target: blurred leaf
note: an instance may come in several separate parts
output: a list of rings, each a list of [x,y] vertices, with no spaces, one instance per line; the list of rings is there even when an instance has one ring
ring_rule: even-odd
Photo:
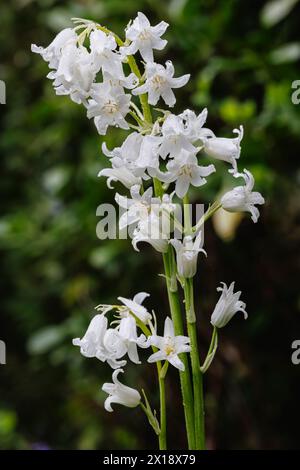
[[[32,335],[27,344],[27,347],[30,354],[42,354],[47,352],[59,344],[65,336],[65,332],[64,329],[58,326],[50,326],[42,329],[37,332],[33,335]]]
[[[15,430],[17,422],[17,417],[14,411],[0,409],[0,435],[10,434]]]
[[[253,117],[256,111],[256,106],[254,101],[248,100],[243,102],[239,102],[234,98],[226,98],[220,105],[220,115],[225,122],[232,124],[237,125],[248,120]]]

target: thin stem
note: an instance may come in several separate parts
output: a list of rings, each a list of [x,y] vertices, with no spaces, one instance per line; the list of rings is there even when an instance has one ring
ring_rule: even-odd
[[[210,344],[208,352],[206,357],[201,367],[200,368],[203,375],[206,371],[207,371],[211,364],[214,358],[217,349],[218,343],[218,334],[217,329],[214,325]]]
[[[194,232],[197,232],[208,219],[217,211],[222,207],[221,203],[219,201],[215,201],[208,209],[205,213],[200,219],[195,226],[190,229]]]
[[[166,431],[166,410],[165,387],[165,377],[161,375],[162,367],[161,361],[157,361],[156,364],[158,380],[159,384],[160,400],[160,433],[158,436],[159,442],[159,446],[160,450],[167,450]],[[142,331],[145,335],[147,337],[151,335],[150,329],[137,317],[133,314],[137,324]],[[153,353],[157,351],[156,347],[152,346]]]
[[[201,450],[205,448],[204,417],[204,409],[203,388],[202,373],[200,367],[200,363],[198,347],[196,318],[194,305],[194,301],[193,278],[184,279],[184,291],[186,315],[188,334],[190,338],[191,346],[191,358],[193,383],[194,405],[195,435],[196,450]],[[185,233],[189,235],[192,231],[189,201],[188,195],[186,195],[183,200],[184,208],[184,221]]]
[[[185,370],[179,372],[180,378],[181,388],[183,403],[187,435],[189,449],[195,449],[195,436],[194,421],[193,398],[192,386],[188,360],[186,354],[181,354],[180,358],[184,364]],[[163,259],[166,279],[166,283],[171,316],[174,325],[175,335],[183,335],[184,333],[181,308],[178,294],[178,290],[174,291],[174,286],[171,285],[173,274],[171,270],[171,264],[170,259],[172,255],[171,248],[170,246],[168,253],[163,254]]]
[[[150,123],[152,122],[152,116],[149,104],[148,103],[148,98],[147,94],[141,94],[143,95],[139,95],[139,97],[143,112],[145,120]],[[127,61],[128,59],[128,64],[132,72],[138,77],[140,84],[143,82],[142,76],[138,66],[134,57],[132,56],[128,56]]]
[[[197,450],[203,450],[205,447],[204,413],[203,382],[202,377],[202,373],[200,369],[200,364],[197,340],[197,328],[194,306],[193,279],[185,279],[184,286],[184,290],[186,310],[188,335],[189,335],[191,343],[191,353],[192,373],[193,381],[194,403],[195,434],[195,442]],[[194,321],[190,320],[194,318]]]
[[[142,122],[144,120],[144,116],[143,115],[138,107],[135,103],[131,101],[130,104],[130,105],[134,110]]]
[[[186,194],[183,199],[184,220],[184,231],[185,235],[190,235],[192,231],[190,213],[190,208],[188,195]]]
[[[159,445],[159,449],[162,450],[166,450],[167,448],[166,431],[167,426],[166,413],[166,405],[165,384],[165,379],[163,378],[159,375],[159,381],[160,403],[160,424]]]
[[[170,311],[176,335],[183,335],[184,333],[181,308],[178,293],[176,276],[176,272],[173,268],[173,253],[171,245],[166,253],[163,254],[163,259],[166,282]],[[180,371],[180,379],[183,402],[187,435],[189,449],[195,449],[194,421],[193,410],[193,396],[188,359],[185,353],[180,357],[185,367],[185,371]],[[153,180],[155,195],[158,197],[162,197],[163,193],[163,189],[160,181],[155,178]]]
[[[213,330],[212,336],[208,352],[208,355],[212,353],[214,348],[215,348],[215,344],[217,339],[217,329],[214,325]]]

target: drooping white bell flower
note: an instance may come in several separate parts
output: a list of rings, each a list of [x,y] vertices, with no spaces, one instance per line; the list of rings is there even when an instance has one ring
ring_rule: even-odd
[[[97,71],[91,60],[91,55],[84,46],[76,46],[76,44],[71,42],[65,45],[62,49],[61,57],[58,65],[57,70],[50,72],[47,77],[54,80],[53,83],[54,88],[57,95],[70,95],[70,98],[75,102],[79,104],[87,104],[87,98],[91,96],[93,85]]]
[[[153,335],[148,338],[148,343],[153,346],[159,349],[159,351],[155,352],[148,358],[148,362],[151,363],[159,361],[167,361],[175,367],[182,371],[185,369],[183,362],[179,359],[178,354],[183,353],[190,352],[191,348],[189,344],[190,342],[190,338],[185,336],[175,336],[173,322],[168,316],[165,321],[164,328],[164,336]]]
[[[219,287],[216,289],[222,293],[216,305],[211,317],[211,324],[217,328],[221,328],[225,326],[238,311],[240,311],[244,314],[244,318],[247,319],[248,316],[245,310],[246,304],[239,300],[241,293],[241,291],[234,293],[234,282],[232,282],[228,288],[226,284],[222,282],[223,287]]]
[[[239,129],[235,129],[232,131],[238,135],[234,138],[212,137],[208,137],[203,140],[204,148],[207,155],[216,159],[225,161],[231,164],[235,173],[237,170],[237,165],[236,160],[239,159],[240,155],[241,148],[240,144],[243,137],[243,126],[240,126]]]
[[[103,349],[98,353],[96,357],[103,362],[107,361],[111,368],[116,369],[125,366],[127,362],[126,360],[119,360],[122,358],[128,353],[128,345],[124,340],[119,334],[118,330],[114,328],[108,328],[104,335],[103,340]]]
[[[168,250],[168,242],[170,234],[169,233],[170,226],[163,223],[162,217],[158,216],[155,212],[151,211],[149,217],[145,219],[140,221],[133,233],[132,244],[135,250],[138,251],[137,244],[143,242],[150,244],[157,251],[161,253],[166,253]]]
[[[146,78],[146,82],[132,91],[132,95],[138,95],[148,93],[148,102],[152,105],[156,105],[160,97],[164,100],[167,106],[172,107],[176,104],[176,99],[172,89],[175,88],[179,88],[185,85],[188,81],[190,77],[190,73],[174,79],[174,68],[171,61],[166,61],[166,67],[160,64],[149,62],[147,63],[145,68]]]
[[[194,143],[198,141],[202,141],[204,139],[208,137],[214,137],[214,133],[209,129],[203,127],[206,121],[208,112],[205,107],[202,112],[197,116],[195,112],[191,110],[187,109],[182,113],[179,116],[183,122],[184,128],[184,133],[189,140]]]
[[[119,220],[119,225],[120,231],[128,226],[139,223],[140,221],[148,218],[151,210],[158,211],[160,206],[160,198],[152,198],[153,192],[153,188],[149,187],[141,196],[140,191],[140,186],[137,185],[130,187],[131,199],[116,193],[115,199],[119,206],[127,210],[121,216]]]
[[[172,202],[173,196],[174,198],[175,191],[174,191],[170,194],[166,194],[168,193],[163,194],[160,205],[160,208],[159,208],[162,213],[169,213],[167,214],[175,213],[177,209],[180,209],[180,206]]]
[[[145,292],[141,292],[137,294],[131,299],[125,298],[120,296],[118,298],[122,303],[124,305],[128,308],[129,312],[129,313],[133,313],[139,320],[146,324],[151,320],[152,316],[148,311],[142,304],[144,301],[150,294],[149,294]],[[123,317],[125,313],[125,309],[123,309],[122,313]]]
[[[121,57],[115,52],[114,52],[117,46],[115,38],[112,34],[107,34],[100,30],[93,30],[90,35],[90,47],[92,60],[98,70],[102,70],[103,72],[107,72],[116,77],[123,77],[123,72]]]
[[[59,62],[61,58],[62,48],[66,46],[69,43],[76,44],[77,40],[77,36],[75,30],[70,28],[66,28],[59,32],[52,42],[45,48],[32,44],[31,47],[32,52],[36,53],[41,55],[44,60],[49,63],[49,68],[54,69],[58,67]]]
[[[98,132],[101,135],[105,135],[107,130],[108,126],[116,126],[125,129],[129,129],[129,126],[125,119],[125,117],[129,111],[131,97],[118,89],[119,88],[111,87],[110,81],[104,81],[106,82],[94,84],[93,91],[91,95],[93,99],[90,99],[87,106],[87,118],[93,118]]]
[[[119,372],[125,372],[121,369],[118,369],[113,372],[112,377],[112,383],[103,383],[102,390],[109,395],[104,404],[105,409],[109,412],[114,412],[110,404],[115,403],[132,408],[138,406],[141,400],[141,397],[138,391],[121,383],[118,379]]]
[[[135,319],[131,314],[124,312],[120,312],[120,318],[121,316],[120,322],[118,327],[117,327],[119,335],[125,345],[127,349],[127,353],[130,360],[136,364],[140,364],[139,355],[138,357],[137,345],[142,341],[144,341],[144,334],[138,337],[137,332],[137,327]]]
[[[89,358],[96,357],[97,353],[99,352],[99,348],[103,345],[103,339],[105,334],[107,330],[107,319],[104,314],[99,314],[94,316],[91,321],[85,334],[82,339],[78,338],[73,339],[72,344],[80,347],[80,351],[82,355]]]
[[[197,269],[197,263],[198,255],[201,251],[206,255],[205,249],[201,248],[201,243],[202,235],[201,237],[201,230],[197,235],[193,241],[193,236],[185,236],[182,242],[177,239],[173,239],[169,241],[175,249],[176,253],[177,270],[179,275],[184,278],[191,278],[195,276]]]
[[[90,358],[94,357],[98,359],[102,362],[106,362],[113,368],[122,367],[126,365],[126,360],[119,361],[128,351],[127,346],[119,335],[116,329],[107,328],[108,322],[104,314],[97,314],[91,321],[85,334],[82,339],[78,338],[73,339],[73,345],[80,347],[80,351],[83,356]]]
[[[112,169],[107,169],[100,171],[99,176],[108,176],[109,178],[108,182],[109,188],[111,180],[119,180],[128,188],[134,185],[140,185],[142,181],[141,178],[145,179],[149,177],[145,173],[145,168],[140,167],[136,162],[139,157],[141,145],[143,139],[142,135],[136,132],[133,132],[128,136],[120,147],[116,147],[112,151],[108,150],[105,143],[102,144],[102,152],[110,158],[110,162],[112,166]]]
[[[134,88],[138,85],[139,81],[137,77],[134,73],[131,73],[127,76],[125,76],[121,63],[120,62],[121,67],[118,73],[118,70],[113,74],[103,70],[103,81],[109,83],[112,89],[119,94],[123,94],[125,88],[130,90]]]
[[[108,150],[105,141],[102,145],[102,150],[104,154],[110,158],[118,158],[124,162],[127,163],[135,162],[139,156],[142,141],[143,137],[140,133],[136,132],[132,132],[125,139],[120,147],[115,147],[112,151]]]
[[[191,143],[185,134],[185,130],[183,121],[180,117],[173,114],[168,115],[163,124],[161,129],[162,137],[162,142],[159,149],[159,154],[164,160],[168,155],[172,158],[178,156],[183,149],[191,153],[195,153],[196,149]]]
[[[206,177],[215,171],[214,165],[202,166],[198,165],[197,157],[192,153],[187,152],[186,150],[182,150],[178,156],[174,159],[169,161],[166,167],[168,171],[165,173],[157,173],[157,178],[168,183],[175,181],[175,190],[176,194],[179,198],[183,198],[188,191],[190,185],[197,187],[201,186],[207,182]]]
[[[133,172],[131,171],[124,165],[124,166],[102,169],[98,174],[99,178],[101,176],[107,177],[107,185],[111,190],[114,187],[111,185],[112,181],[120,181],[125,187],[129,189],[135,185],[141,185],[142,181],[140,177],[135,176]]]
[[[149,174],[151,174],[151,171],[155,170],[159,168],[159,146],[161,142],[161,137],[153,135],[145,135],[142,139],[139,156],[135,163],[137,167],[144,168],[142,169],[147,169]]]
[[[236,177],[240,177],[244,178],[245,182],[245,186],[238,186],[234,188],[230,191],[224,194],[221,200],[222,207],[227,211],[232,212],[242,212],[246,211],[251,213],[251,217],[254,223],[256,223],[258,219],[260,214],[258,209],[255,204],[263,205],[265,201],[262,195],[258,192],[253,192],[252,190],[254,186],[254,178],[252,174],[248,170],[244,169],[244,173],[237,173],[233,175]]]
[[[130,45],[120,48],[121,55],[133,55],[139,50],[144,61],[147,62],[153,62],[153,49],[162,50],[168,42],[160,38],[169,26],[166,22],[162,21],[154,27],[150,25],[148,18],[141,12],[138,12],[137,16],[130,25],[126,28],[126,40],[131,41]]]

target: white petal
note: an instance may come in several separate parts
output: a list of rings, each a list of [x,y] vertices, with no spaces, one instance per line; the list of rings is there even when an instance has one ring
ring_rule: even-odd
[[[137,303],[138,304],[142,304],[146,298],[150,296],[150,294],[145,292],[141,292],[139,293],[138,293],[134,296],[133,301]]]
[[[170,317],[168,317],[165,319],[164,330],[164,334],[165,338],[166,336],[170,337],[174,337],[174,326],[172,321]]]
[[[177,355],[171,355],[173,356],[168,356],[167,360],[175,367],[180,370],[183,371],[185,370],[184,364],[183,363],[179,358]]]
[[[184,197],[188,190],[189,189],[190,181],[189,177],[186,175],[178,177],[178,178],[176,182],[175,189],[177,196],[182,199]]]
[[[148,362],[151,363],[164,360],[166,359],[166,354],[162,351],[157,351],[148,358]]]
[[[187,82],[188,82],[190,78],[190,74],[187,74],[177,78],[172,78],[170,82],[172,88],[179,88],[185,86]]]
[[[161,95],[166,104],[170,107],[172,107],[174,106],[176,102],[176,98],[171,88],[169,87],[167,87],[162,90]]]

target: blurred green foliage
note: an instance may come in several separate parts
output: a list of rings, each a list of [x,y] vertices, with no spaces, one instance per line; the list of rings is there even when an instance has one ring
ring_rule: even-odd
[[[209,343],[209,317],[216,300],[215,289],[220,281],[231,282],[235,278],[250,316],[246,324],[238,318],[222,332],[218,357],[206,377],[207,443],[209,448],[295,448],[299,446],[299,368],[290,364],[291,342],[300,336],[299,319],[299,228],[300,206],[299,189],[300,107],[291,103],[291,83],[300,77],[299,63],[300,51],[299,24],[300,4],[295,0],[258,1],[218,0],[92,0],[88,1],[15,0],[1,4],[0,35],[1,64],[0,77],[7,84],[7,105],[1,105],[1,177],[0,196],[1,306],[0,337],[7,343],[7,365],[0,368],[0,448],[155,448],[156,440],[140,411],[120,408],[110,415],[103,410],[104,395],[100,390],[102,383],[111,377],[109,368],[97,361],[84,359],[71,344],[71,339],[82,334],[98,302],[113,303],[118,295],[130,296],[143,289],[152,294],[148,304],[162,317],[168,312],[163,279],[157,276],[161,269],[160,259],[150,248],[137,255],[127,241],[99,241],[95,235],[97,205],[113,200],[113,194],[96,175],[106,163],[100,149],[102,140],[86,117],[84,109],[64,97],[56,97],[47,78],[47,65],[30,51],[30,44],[47,45],[61,28],[69,26],[71,16],[96,19],[121,35],[126,24],[140,10],[147,14],[153,23],[164,20],[170,23],[166,36],[169,42],[166,50],[157,55],[157,61],[173,60],[178,74],[191,73],[192,77],[187,87],[178,91],[175,112],[190,106],[200,111],[206,105],[209,111],[208,125],[223,136],[231,136],[232,129],[242,123],[246,126],[240,165],[252,170],[267,201],[257,226],[245,217],[236,225],[230,241],[224,242],[209,223],[205,234],[208,259],[203,260],[197,285],[201,351],[203,356]],[[176,372],[171,371],[168,381],[168,401],[170,440],[175,448],[183,447],[185,442]],[[144,387],[157,406],[155,375],[150,367],[128,367],[126,378],[128,384]],[[218,175],[205,187],[194,192],[194,200],[206,202],[230,182],[221,163]],[[109,132],[107,143],[109,148],[120,143],[126,134],[115,129]]]

